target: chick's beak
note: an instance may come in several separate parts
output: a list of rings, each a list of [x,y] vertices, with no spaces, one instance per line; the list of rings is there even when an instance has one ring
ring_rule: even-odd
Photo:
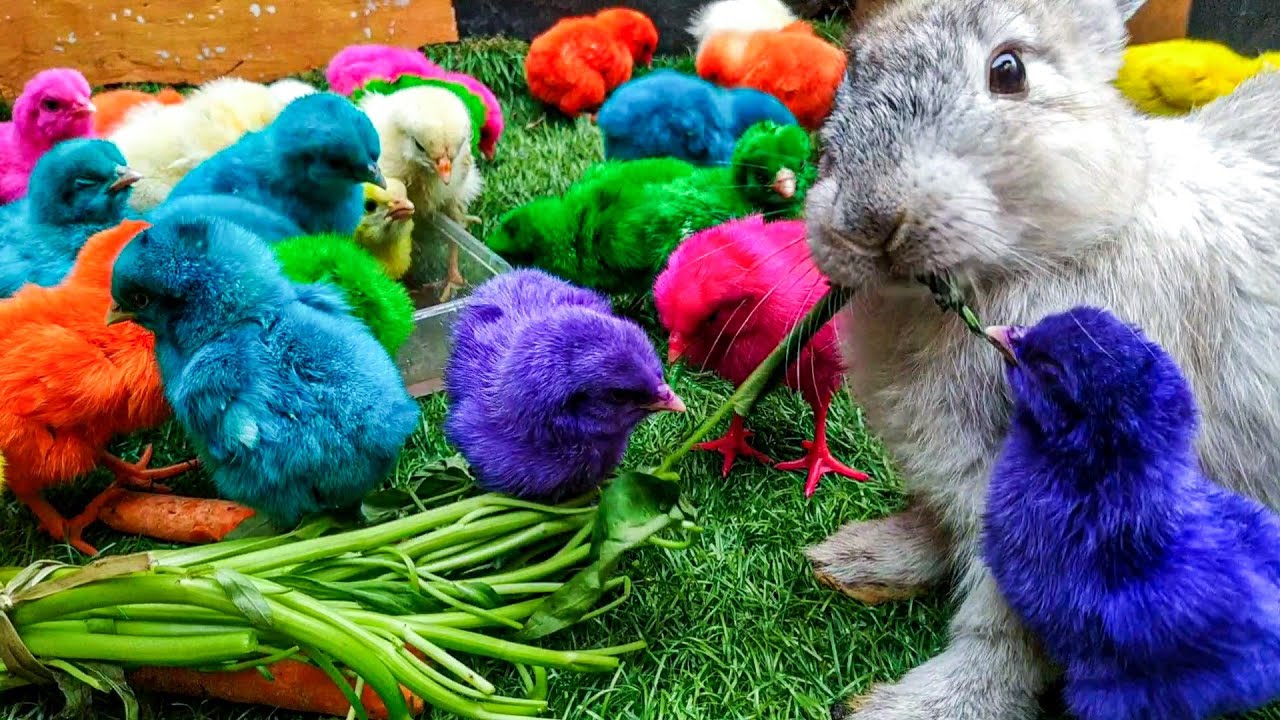
[[[447,183],[451,181],[452,167],[452,160],[448,157],[441,157],[436,160],[436,170],[442,182]]]
[[[412,218],[415,211],[415,207],[412,202],[406,199],[395,199],[390,202],[388,206],[388,214],[391,219],[395,221],[404,221]]]
[[[668,362],[675,363],[679,361],[688,350],[687,340],[682,335],[674,333],[669,337],[669,343]]]
[[[1018,364],[1017,358],[1012,345],[1011,335],[1012,327],[1008,326],[990,326],[985,329],[984,333],[988,340],[1002,355],[1006,363],[1012,366]]]
[[[91,115],[95,113],[97,108],[89,99],[85,98],[76,102],[71,111],[76,115]]]
[[[771,188],[780,196],[785,199],[790,199],[794,197],[797,189],[797,185],[795,172],[788,168],[782,168],[777,173]]]
[[[685,412],[687,408],[683,401],[669,386],[664,384],[658,389],[657,398],[653,403],[643,406],[644,409],[655,412],[666,411],[680,413]]]
[[[378,165],[374,163],[370,163],[366,168],[367,175],[365,181],[373,184],[385,189],[387,185],[386,181]]]
[[[132,320],[135,318],[134,314],[121,309],[117,303],[113,301],[106,314],[105,322],[108,326]]]
[[[142,174],[126,166],[117,166],[116,171],[117,178],[112,184],[108,186],[108,192],[114,194],[132,186],[137,182],[143,178]]]

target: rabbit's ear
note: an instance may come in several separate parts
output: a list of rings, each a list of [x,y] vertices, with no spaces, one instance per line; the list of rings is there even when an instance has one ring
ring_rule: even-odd
[[[1146,3],[1147,0],[1115,0],[1118,8],[1126,21],[1133,17]]]

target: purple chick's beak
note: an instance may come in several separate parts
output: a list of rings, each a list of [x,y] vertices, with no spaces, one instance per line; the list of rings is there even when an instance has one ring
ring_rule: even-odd
[[[143,178],[142,174],[126,166],[118,166],[116,169],[117,178],[112,184],[108,186],[108,192],[114,194],[132,186],[137,182]]]
[[[682,399],[672,391],[670,387],[664,384],[659,388],[656,401],[650,404],[643,406],[643,408],[654,412],[667,411],[681,413],[686,412],[686,406]]]
[[[1013,366],[1018,364],[1017,358],[1012,345],[1011,335],[1014,329],[1012,326],[990,326],[983,331],[989,341],[1003,356],[1007,364]]]

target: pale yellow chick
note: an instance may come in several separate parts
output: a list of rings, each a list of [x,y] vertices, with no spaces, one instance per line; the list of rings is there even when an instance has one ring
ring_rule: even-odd
[[[164,200],[175,185],[192,169],[219,151],[231,145],[247,132],[260,130],[273,121],[286,104],[287,96],[261,84],[233,78],[221,78],[205,84],[180,103],[175,105],[147,104],[130,113],[118,129],[107,138],[118,146],[130,165],[145,177],[134,186],[129,205],[137,211],[147,211]]]
[[[363,186],[365,200],[364,215],[355,232],[356,241],[378,260],[390,278],[399,280],[410,268],[415,205],[407,199],[405,185],[396,179],[388,177],[386,189],[367,182]]]
[[[1234,91],[1239,84],[1269,66],[1275,68],[1276,54],[1247,58],[1220,43],[1189,38],[1129,46],[1115,84],[1134,105],[1147,114],[1170,116],[1184,115]]]
[[[380,167],[384,176],[397,178],[404,183],[419,221],[428,221],[431,215],[441,213],[462,224],[479,221],[468,214],[468,208],[480,193],[483,182],[472,152],[472,120],[465,104],[453,93],[443,88],[428,86],[404,88],[388,95],[367,93],[359,103],[377,130],[381,145]],[[458,266],[458,247],[451,243],[448,266],[441,301],[447,301],[457,289],[466,286]]]

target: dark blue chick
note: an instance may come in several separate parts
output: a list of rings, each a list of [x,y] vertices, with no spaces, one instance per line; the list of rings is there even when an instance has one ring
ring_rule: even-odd
[[[314,93],[290,103],[269,126],[258,132],[251,132],[195,168],[174,187],[170,199],[191,195],[235,195],[283,214],[309,234],[328,232],[348,234],[355,231],[363,212],[363,181],[386,186],[378,167],[380,144],[375,130],[367,116],[346,99],[331,93]]]
[[[196,213],[184,216],[174,213],[149,228],[126,246],[115,263],[112,281],[113,305],[108,322],[132,319],[155,333],[157,358],[167,398],[200,451],[222,496],[254,508],[279,527],[291,527],[310,513],[353,506],[391,472],[403,444],[418,424],[418,406],[408,395],[396,366],[365,326],[350,316],[337,290],[327,285],[296,286],[285,279],[268,244],[232,222]]]
[[[266,241],[272,243],[306,234],[297,223],[275,210],[234,195],[188,195],[174,199],[168,199],[147,214],[146,219],[153,224],[166,222],[166,218],[190,216],[196,214],[220,218],[237,224]]]
[[[1066,698],[1073,715],[1083,720],[1199,720],[1261,707],[1280,696],[1280,518],[1262,504],[1222,488],[1201,472],[1194,446],[1197,410],[1189,383],[1163,348],[1103,309],[1079,308],[1047,318],[1031,328],[992,328],[987,332],[1014,359],[1007,372],[1015,402],[1010,431],[991,480],[985,518],[984,555],[1005,597],[1066,673]]]
[[[736,141],[751,125],[767,120],[783,125],[796,124],[796,119],[782,103],[771,95],[750,89],[724,89],[696,76],[666,69],[653,72],[620,86],[604,104],[596,119],[604,137],[606,159],[617,160],[671,157],[702,165],[726,165],[731,161]]]
[[[536,269],[504,273],[477,288],[468,299],[453,329],[453,348],[444,373],[450,403],[445,430],[447,439],[468,459],[481,487],[533,500],[555,500],[580,494],[598,485],[620,462],[632,430],[643,420],[657,411],[683,412],[686,406],[663,380],[662,364],[643,329],[612,314],[608,301],[594,292],[577,287]]]
[[[30,176],[28,193],[24,198],[0,208],[0,297],[11,297],[23,284],[30,283],[46,287],[57,285],[69,273],[79,251],[88,238],[100,231],[118,224],[125,218],[131,186],[142,177],[127,167],[123,156],[115,145],[104,140],[74,139],[59,143],[40,158]]]

